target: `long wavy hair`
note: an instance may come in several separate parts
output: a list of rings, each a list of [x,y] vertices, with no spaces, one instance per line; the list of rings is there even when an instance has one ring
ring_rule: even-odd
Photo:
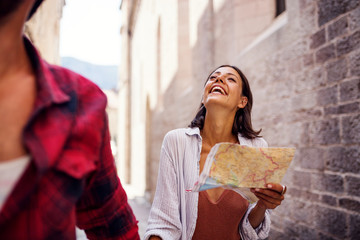
[[[252,126],[251,117],[251,112],[253,103],[253,99],[251,90],[247,79],[240,69],[235,66],[229,65],[221,65],[211,72],[208,77],[205,83],[209,80],[210,76],[218,69],[222,67],[230,67],[237,71],[241,78],[242,82],[242,96],[247,97],[248,101],[245,107],[238,109],[235,115],[234,121],[232,129],[232,132],[236,137],[239,132],[244,138],[253,139],[260,136],[261,128],[259,131],[255,131]],[[202,130],[204,126],[205,117],[206,113],[206,109],[203,103],[201,103],[200,107],[195,117],[188,126],[192,128],[197,127]]]

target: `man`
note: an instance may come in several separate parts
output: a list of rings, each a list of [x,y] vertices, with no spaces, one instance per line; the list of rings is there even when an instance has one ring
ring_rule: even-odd
[[[83,77],[63,68],[51,65],[42,60],[30,41],[23,36],[23,27],[26,19],[30,18],[42,1],[28,0],[0,0],[0,239],[75,239],[75,226],[84,229],[89,239],[139,239],[137,222],[127,201],[127,197],[118,178],[110,148],[108,124],[105,111],[106,98],[99,88]]]

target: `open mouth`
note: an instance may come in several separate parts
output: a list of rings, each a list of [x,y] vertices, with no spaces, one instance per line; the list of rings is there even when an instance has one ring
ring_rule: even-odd
[[[224,95],[226,95],[226,91],[221,87],[218,85],[213,86],[210,90],[209,93],[218,93]]]

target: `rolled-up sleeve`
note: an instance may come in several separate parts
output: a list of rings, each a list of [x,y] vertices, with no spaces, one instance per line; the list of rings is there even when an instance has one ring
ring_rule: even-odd
[[[270,213],[269,210],[266,210],[264,219],[260,225],[255,229],[252,227],[249,221],[248,217],[252,209],[255,207],[256,203],[254,203],[249,205],[248,209],[241,222],[239,226],[239,230],[240,234],[242,240],[250,240],[263,239],[267,238],[270,230],[271,221],[270,217]]]

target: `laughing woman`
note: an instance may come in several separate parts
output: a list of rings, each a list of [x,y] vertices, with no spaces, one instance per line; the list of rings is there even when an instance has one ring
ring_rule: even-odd
[[[273,209],[280,205],[284,197],[284,187],[279,184],[268,184],[266,189],[250,189],[259,199],[255,204],[249,204],[247,200],[234,191],[225,189],[220,187],[196,193],[188,193],[185,189],[191,189],[197,180],[204,166],[206,158],[211,148],[216,144],[222,142],[227,142],[254,147],[267,147],[266,141],[259,136],[260,131],[254,131],[251,122],[252,95],[249,84],[245,76],[236,66],[223,65],[212,71],[205,84],[201,106],[197,114],[187,129],[178,129],[171,131],[165,136],[161,150],[159,173],[156,191],[148,222],[148,226],[145,235],[145,239],[180,239],[184,240],[195,239],[263,239],[267,237],[270,229],[270,219],[268,209]]]

